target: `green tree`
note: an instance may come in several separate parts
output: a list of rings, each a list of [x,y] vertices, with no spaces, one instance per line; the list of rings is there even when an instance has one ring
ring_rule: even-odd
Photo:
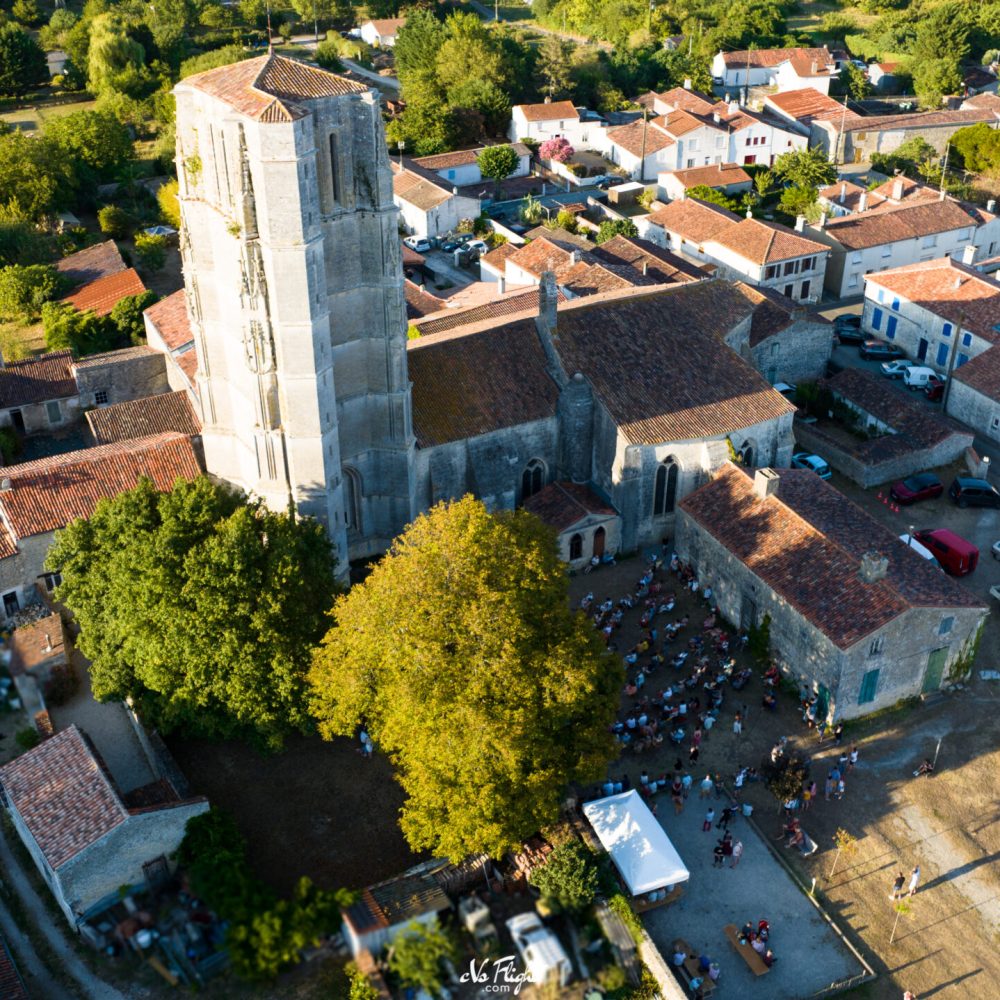
[[[409,13],[405,24],[398,33],[393,51],[396,70],[405,93],[415,81],[436,82],[436,70],[438,53],[447,36],[447,32],[442,22],[426,9],[417,8]],[[444,93],[439,93],[437,97],[442,98]]]
[[[178,180],[174,178],[160,186],[157,192],[157,201],[161,215],[164,221],[175,228],[180,229],[181,219],[178,195],[179,186]]]
[[[453,940],[435,920],[428,924],[412,923],[395,936],[390,947],[388,962],[390,970],[396,975],[404,986],[425,990],[435,996],[440,993],[444,975],[442,960],[456,958],[457,952]]]
[[[308,728],[304,680],[311,650],[326,628],[325,614],[334,597],[333,554],[326,532],[313,520],[275,512],[203,477],[192,481],[179,481],[170,492],[159,493],[148,480],[113,499],[101,501],[89,520],[77,520],[57,535],[48,559],[63,574],[60,596],[80,624],[79,649],[92,660],[91,677],[95,696],[102,701],[134,697],[152,722],[165,730],[181,727],[215,737],[249,735],[275,748],[287,733]]]
[[[53,267],[37,265],[12,265],[0,268],[0,319],[34,319],[39,315],[43,305],[65,291],[66,282]]]
[[[495,181],[495,200],[499,200],[502,181],[509,177],[519,166],[519,157],[515,150],[509,145],[499,145],[486,148],[479,156],[478,163],[482,176]]]
[[[160,235],[153,235],[141,232],[136,234],[134,240],[135,250],[141,267],[152,272],[160,270],[165,266],[167,241],[165,237]]]
[[[42,18],[36,0],[14,0],[11,11],[14,20],[27,27],[35,27],[41,22]]]
[[[753,178],[754,188],[759,198],[763,199],[770,191],[774,183],[774,176],[770,170],[766,169],[762,169],[755,173]]]
[[[619,220],[608,220],[601,222],[597,234],[596,241],[599,245],[617,236],[634,237],[638,237],[638,231],[634,223],[628,219],[621,219]]]
[[[808,221],[814,221],[819,217],[818,196],[818,190],[815,186],[794,184],[782,192],[779,207],[781,211],[791,216],[805,216]]]
[[[849,97],[857,101],[863,100],[871,95],[873,88],[865,71],[852,63],[848,63],[841,72],[839,78],[842,86]]]
[[[958,130],[951,138],[951,146],[953,153],[957,153],[965,167],[971,171],[996,176],[1000,175],[1000,133],[985,122]]]
[[[352,734],[363,719],[374,741],[391,757],[407,797],[400,822],[410,846],[457,859],[481,850],[497,858],[556,817],[568,782],[596,780],[615,751],[607,731],[615,712],[623,674],[582,617],[568,608],[566,570],[558,558],[550,530],[526,511],[489,514],[479,501],[469,497],[435,507],[412,523],[369,577],[336,602],[334,624],[316,653],[310,677],[313,710],[324,738]]]
[[[134,218],[118,206],[112,205],[102,206],[98,213],[98,222],[101,232],[117,240],[125,239],[134,229],[136,224]]]
[[[314,37],[318,40],[319,36],[318,25],[320,21],[327,21],[333,18],[337,8],[336,0],[291,0],[292,7],[298,16],[301,22],[311,24],[314,29]]]
[[[0,267],[12,264],[33,264],[44,263],[52,259],[53,255],[50,236],[42,233],[23,216],[0,205]]]
[[[45,54],[35,39],[19,26],[11,23],[5,24],[0,23],[0,95],[19,97],[35,86],[48,81],[49,76]]]
[[[574,839],[557,847],[551,852],[543,865],[534,869],[529,879],[532,885],[539,889],[543,896],[554,901],[564,910],[574,913],[583,913],[593,902],[600,882],[598,869],[593,854],[581,841]]]
[[[84,110],[51,120],[46,126],[43,134],[55,146],[59,153],[81,166],[96,180],[109,180],[114,178],[119,170],[134,157],[133,143],[128,128],[106,111]]]
[[[771,171],[778,178],[789,181],[800,187],[819,187],[831,184],[836,180],[837,174],[836,168],[827,158],[821,148],[816,147],[808,149],[791,151],[778,156]]]
[[[958,62],[949,58],[923,60],[915,63],[912,70],[914,90],[922,107],[929,109],[939,108],[945,96],[962,92],[962,75]]]
[[[706,185],[697,185],[689,189],[687,193],[689,197],[705,202],[717,205],[730,211],[736,211],[738,208],[738,202],[734,199],[728,197],[721,192]]]
[[[371,983],[368,976],[361,971],[355,963],[349,962],[345,968],[350,986],[347,1000],[379,1000],[380,993]]]
[[[89,89],[97,95],[107,89],[127,92],[133,86],[145,64],[145,51],[142,45],[128,36],[126,23],[122,15],[116,12],[107,12],[99,15],[90,22],[87,71]]]
[[[122,346],[119,341],[117,327],[108,317],[101,317],[90,311],[81,312],[68,304],[51,300],[42,306],[41,314],[47,350],[53,351],[70,349],[78,357],[110,350]]]
[[[145,328],[142,313],[158,300],[156,293],[148,290],[138,295],[128,296],[122,299],[115,305],[110,314],[110,318],[115,325],[122,340],[135,345],[140,345],[146,343]]]
[[[540,46],[538,60],[536,67],[542,90],[551,97],[562,96],[569,92],[571,84],[570,61],[572,45],[556,35],[547,35]]]
[[[914,179],[921,174],[926,165],[936,160],[938,156],[937,151],[922,137],[916,136],[903,143],[891,153],[885,154],[874,153],[870,159],[874,169],[891,177],[898,171]]]

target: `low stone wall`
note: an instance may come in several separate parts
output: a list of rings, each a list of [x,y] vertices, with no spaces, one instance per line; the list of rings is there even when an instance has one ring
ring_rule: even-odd
[[[959,459],[972,443],[972,433],[955,433],[931,448],[913,448],[883,462],[869,463],[860,456],[851,452],[839,441],[814,424],[808,424],[795,420],[794,432],[798,450],[816,452],[835,469],[865,488],[881,485],[903,478],[917,472],[951,463]]]

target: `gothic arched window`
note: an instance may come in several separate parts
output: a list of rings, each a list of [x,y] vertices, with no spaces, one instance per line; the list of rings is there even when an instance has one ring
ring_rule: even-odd
[[[679,466],[676,460],[671,456],[662,461],[656,468],[654,483],[653,516],[661,516],[673,512],[676,503],[677,483],[679,472]]]
[[[529,461],[522,474],[522,502],[540,491],[544,485],[545,477],[545,464],[538,458]]]
[[[344,467],[344,476],[345,512],[348,530],[362,531],[362,480],[360,474],[355,469]]]

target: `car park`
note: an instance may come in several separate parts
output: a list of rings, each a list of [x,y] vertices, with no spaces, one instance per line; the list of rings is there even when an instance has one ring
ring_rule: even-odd
[[[972,506],[1000,509],[1000,492],[986,480],[969,477],[956,477],[949,489],[949,496],[956,505],[963,509]]]
[[[842,343],[860,343],[864,341],[865,337],[861,330],[861,317],[856,315],[842,314],[834,318],[834,333]]]
[[[883,362],[880,367],[883,375],[890,379],[903,378],[908,370],[913,366],[913,362],[903,359],[899,359],[890,361]]]
[[[943,492],[943,484],[939,478],[932,473],[920,473],[893,484],[890,488],[890,497],[899,504],[906,505],[941,496]]]
[[[428,239],[415,236],[411,236],[403,239],[403,244],[408,248],[418,253],[424,253],[429,252],[432,248],[432,244]]]
[[[946,572],[954,576],[963,576],[972,573],[978,565],[979,551],[974,545],[948,529],[934,529],[914,532],[914,538],[929,550]]]
[[[868,339],[859,345],[859,354],[863,359],[875,360],[901,358],[904,354],[899,348],[885,341],[874,339]]]
[[[793,454],[791,461],[792,468],[806,469],[813,471],[823,479],[830,479],[832,475],[830,468],[827,462],[817,455],[803,452]]]

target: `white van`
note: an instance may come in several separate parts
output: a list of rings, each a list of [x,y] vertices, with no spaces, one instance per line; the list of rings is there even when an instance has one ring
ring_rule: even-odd
[[[560,988],[565,987],[572,977],[572,966],[557,936],[545,926],[535,913],[523,913],[507,920],[507,927],[524,963],[530,982],[539,985],[552,981]]]
[[[907,532],[899,536],[899,540],[915,551],[919,555],[930,562],[938,569],[942,569],[938,561],[927,547],[915,538],[912,538]]]
[[[907,369],[903,375],[903,382],[906,387],[912,391],[925,388],[932,378],[936,377],[936,372],[928,367],[914,366]]]

